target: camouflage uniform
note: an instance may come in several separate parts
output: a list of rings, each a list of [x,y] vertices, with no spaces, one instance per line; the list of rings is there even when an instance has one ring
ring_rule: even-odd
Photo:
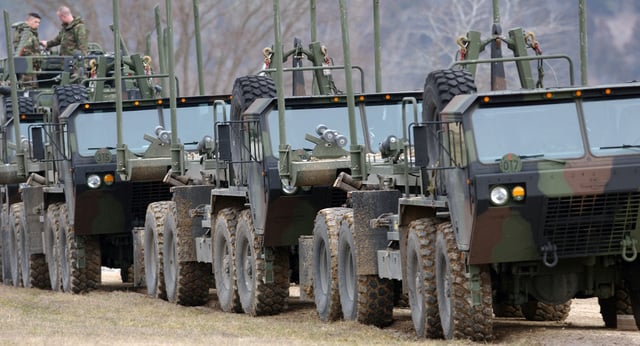
[[[39,47],[40,43],[38,35],[38,28],[31,28],[26,22],[16,29],[20,31],[20,38],[15,51],[15,56],[35,56],[39,55]],[[19,77],[25,87],[30,88],[37,88],[37,75],[24,73]],[[40,71],[40,63],[37,59],[33,59],[33,71]]]
[[[48,48],[60,45],[60,55],[73,55],[77,50],[81,51],[83,56],[86,56],[88,49],[88,31],[83,21],[80,17],[75,17],[71,23],[67,24],[62,24],[62,28],[55,38],[46,42],[46,47]]]
[[[18,56],[28,56],[39,55],[39,45],[38,28],[34,29],[30,28],[28,24],[22,23],[20,28],[16,29],[21,32],[19,42],[16,48],[15,55]]]

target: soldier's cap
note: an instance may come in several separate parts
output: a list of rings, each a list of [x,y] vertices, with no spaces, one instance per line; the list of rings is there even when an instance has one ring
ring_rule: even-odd
[[[41,19],[41,17],[38,13],[32,12],[28,13],[29,18],[30,17],[33,17],[39,19]]]

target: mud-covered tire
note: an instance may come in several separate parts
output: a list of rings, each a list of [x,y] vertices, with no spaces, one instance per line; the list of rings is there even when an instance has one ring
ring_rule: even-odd
[[[523,316],[530,321],[564,321],[568,316],[571,306],[571,300],[561,304],[550,304],[544,303],[534,300],[530,300],[530,301],[520,306]]]
[[[473,93],[477,90],[471,73],[465,69],[452,70],[451,69],[431,71],[425,81],[423,97],[423,106],[422,121],[428,123],[429,135],[427,138],[427,145],[429,162],[433,165],[438,163],[444,164],[442,143],[443,124],[439,124],[440,120],[440,113],[453,97],[457,95]],[[443,183],[436,184],[439,194],[444,195],[446,190]],[[436,172],[436,180],[442,181],[444,172],[441,170]]]
[[[10,251],[9,234],[10,230],[9,223],[9,212],[8,214],[9,207],[5,202],[2,206],[0,218],[0,247],[1,245],[0,254],[2,257],[0,268],[0,280],[4,285],[8,285],[12,284],[11,274],[10,255]]]
[[[314,297],[316,308],[319,318],[323,321],[335,321],[342,318],[342,309],[340,303],[340,297],[338,283],[338,236],[340,224],[343,216],[349,209],[345,208],[328,208],[318,211],[314,222],[312,250],[313,286]]]
[[[44,227],[44,242],[47,266],[50,280],[50,286],[53,291],[58,291],[61,289],[60,268],[60,259],[59,250],[56,245],[59,234],[59,221],[60,223],[59,213],[60,203],[53,203],[48,206]]]
[[[53,112],[56,117],[60,115],[70,105],[74,103],[83,103],[88,101],[88,92],[86,88],[82,85],[76,84],[70,84],[72,85],[55,86],[53,92]]]
[[[185,249],[180,248],[180,244],[193,244],[192,240],[184,242],[179,238],[186,235],[180,233],[175,203],[171,202],[167,211],[164,224],[163,239],[163,263],[162,263],[167,300],[172,303],[188,306],[196,306],[203,305],[208,300],[209,284],[209,280],[211,276],[211,268],[209,264],[195,261],[184,261],[180,260],[181,254]],[[190,231],[188,236],[191,236]]]
[[[393,280],[379,278],[377,275],[357,275],[357,267],[356,248],[353,238],[353,210],[344,214],[339,230],[338,249],[338,269],[340,301],[344,320],[355,320],[363,324],[372,325],[383,327],[390,325],[393,321]]]
[[[519,305],[510,304],[506,303],[494,303],[493,306],[494,316],[504,318],[524,318],[521,310]]]
[[[31,254],[30,241],[28,231],[26,228],[25,211],[23,202],[12,205],[10,219],[17,241],[18,262],[20,266],[21,282],[22,287],[48,288],[50,285],[47,266],[44,254]]]
[[[76,236],[74,231],[70,226],[68,209],[66,204],[61,204],[59,208],[59,236],[57,240],[57,244],[60,257],[60,266],[61,288],[63,292],[76,294],[85,293],[90,291],[96,289],[101,282],[101,259],[100,246],[98,238],[94,236]]]
[[[22,286],[22,278],[19,247],[20,249],[20,240],[22,229],[22,223],[20,220],[20,210],[22,207],[22,203],[14,204],[9,207],[8,222],[8,226],[7,230],[8,236],[8,253],[9,267],[11,279],[11,283],[14,287],[18,287]],[[18,222],[18,227],[16,227],[16,222]]]
[[[235,208],[225,208],[218,212],[215,222],[212,239],[213,258],[213,262],[215,285],[219,303],[222,310],[226,312],[242,312],[242,307],[239,300],[235,264],[236,227],[238,212]]]
[[[163,238],[165,219],[171,208],[175,208],[175,203],[168,201],[150,203],[147,208],[145,216],[144,245],[144,258],[145,280],[147,288],[147,294],[152,297],[167,300],[164,276],[163,261],[163,257],[164,245]]]
[[[236,227],[236,252],[235,256],[237,277],[238,293],[242,308],[245,313],[252,316],[274,315],[280,313],[286,308],[289,284],[289,275],[288,271],[289,261],[287,248],[272,248],[274,281],[266,284],[267,264],[264,257],[264,250],[260,236],[256,234],[249,209],[244,209],[239,215]]]
[[[436,231],[435,222],[430,219],[419,219],[412,221],[409,225],[409,232],[407,242],[407,281],[412,319],[417,336],[429,338],[443,338],[438,307],[435,276],[435,239]]]
[[[492,290],[489,269],[484,267],[480,268],[479,277],[480,289],[473,294],[479,294],[479,304],[474,306],[470,305],[472,294],[471,283],[465,272],[466,264],[458,249],[453,228],[449,222],[444,222],[437,226],[435,262],[436,268],[437,298],[444,339],[471,339],[475,341],[486,341],[492,339],[493,328],[492,317]]]
[[[616,287],[615,295],[609,298],[598,298],[598,302],[600,307],[600,312],[606,328],[617,328],[617,315],[633,315],[633,309],[629,292],[625,287]]]
[[[34,105],[33,98],[29,97],[18,97],[18,112],[22,114],[23,113],[29,114],[30,113],[34,113]],[[4,97],[4,101],[5,113],[8,118],[12,116],[13,108],[12,101],[10,97]]]

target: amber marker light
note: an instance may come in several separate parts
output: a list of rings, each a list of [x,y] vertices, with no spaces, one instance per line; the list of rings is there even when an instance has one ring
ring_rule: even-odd
[[[580,90],[576,90],[578,91],[575,91],[574,95],[577,97],[581,97],[582,95],[582,91]]]
[[[157,104],[160,105],[164,104],[163,103],[163,101],[164,100],[161,99],[157,100]]]
[[[525,189],[521,186],[516,186],[511,190],[512,198],[516,201],[520,201],[524,200],[525,196]]]
[[[490,99],[490,97],[486,96],[483,98],[483,102],[485,103],[489,103]]]
[[[21,114],[20,117],[21,120],[26,120],[27,116],[26,118],[26,114]]]
[[[385,100],[390,100],[391,99],[391,95],[387,94],[386,96],[385,94]]]
[[[139,104],[139,101],[134,101],[133,104],[135,106],[139,106],[140,102]]]
[[[365,97],[361,95],[362,96],[359,96],[358,100],[362,102],[365,100]]]
[[[553,96],[554,95],[550,92],[548,92],[545,94],[545,98],[547,99],[551,99]]]
[[[334,97],[333,100],[333,102],[339,102],[339,98],[338,97]]]
[[[90,104],[84,104],[83,108],[85,109],[89,109],[91,107]]]
[[[104,178],[103,179],[105,185],[110,186],[114,184],[115,178],[113,174],[105,174]]]
[[[604,91],[605,95],[611,95],[612,91],[610,88],[606,88]]]
[[[185,103],[186,102],[186,98],[181,98],[180,101],[181,103]]]

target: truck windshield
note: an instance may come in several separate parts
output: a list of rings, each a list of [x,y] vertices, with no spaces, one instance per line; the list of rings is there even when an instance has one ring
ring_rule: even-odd
[[[317,125],[325,125],[328,129],[333,130],[346,137],[347,143],[343,148],[348,151],[351,141],[349,129],[348,109],[345,105],[341,107],[319,108],[288,108],[285,113],[286,131],[286,140],[292,149],[301,149],[312,150],[315,144],[305,139],[305,134],[309,134],[315,137],[320,137],[316,132]],[[375,154],[378,150],[378,146],[390,135],[394,135],[398,138],[402,138],[402,122],[401,103],[396,104],[356,106],[356,112],[357,144],[364,144],[363,125],[363,119],[365,114],[369,141],[369,146]],[[278,112],[275,108],[268,116],[268,122],[271,135],[271,143],[273,155],[278,156],[279,135],[278,118]]]
[[[594,101],[585,101],[583,104],[584,115],[586,130],[590,151],[596,156],[625,155],[640,153],[640,116],[638,112],[640,105],[640,99],[614,99],[616,100]]]
[[[584,156],[584,149],[576,105],[572,103],[555,103],[524,106],[494,107],[478,108],[472,115],[472,124],[478,158],[482,163],[494,163],[507,153],[513,153],[532,160],[559,159],[569,159]]]
[[[86,113],[78,113],[73,119],[79,154],[83,156],[92,156],[97,148],[115,148],[117,144],[116,121],[116,111],[93,111]],[[154,108],[152,109],[129,110],[123,111],[123,141],[131,152],[138,154],[143,154],[151,143],[144,139],[145,134],[156,137],[155,128],[160,126],[169,131],[171,130],[170,109],[166,108]],[[192,105],[177,108],[178,136],[181,143],[185,144],[185,150],[191,151],[196,150],[197,144],[205,135],[213,137],[213,104],[202,103],[204,104]],[[114,154],[115,149],[111,149]]]

